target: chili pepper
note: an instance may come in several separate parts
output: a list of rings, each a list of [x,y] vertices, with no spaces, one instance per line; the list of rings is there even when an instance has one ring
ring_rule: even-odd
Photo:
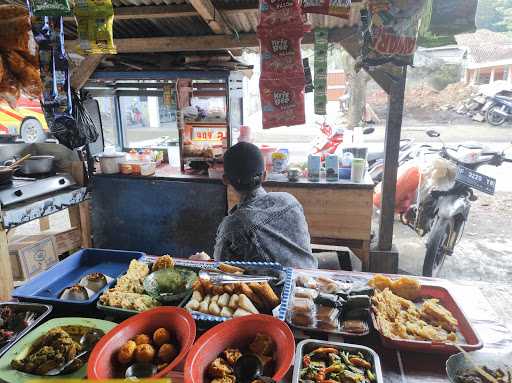
[[[367,361],[359,357],[349,357],[349,361],[354,365],[360,367],[362,367],[366,369],[370,369],[371,368],[371,364]]]
[[[321,368],[316,375],[314,379],[317,382],[321,382],[325,380],[326,376],[325,372],[325,368]]]
[[[338,350],[334,348],[325,347],[321,347],[316,349],[310,354],[312,355],[324,353],[330,353],[339,354],[339,352]]]

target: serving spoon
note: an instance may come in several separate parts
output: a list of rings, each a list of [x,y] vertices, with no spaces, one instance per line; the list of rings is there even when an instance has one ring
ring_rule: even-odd
[[[148,378],[154,376],[157,372],[157,368],[154,364],[150,363],[135,363],[128,367],[125,373],[125,377],[129,379]]]
[[[76,355],[72,359],[60,366],[55,368],[48,371],[42,375],[49,376],[55,376],[60,374],[77,360],[90,352],[94,346],[100,339],[105,334],[103,330],[98,329],[94,329],[87,332],[80,338],[79,342],[82,347],[82,351]]]
[[[199,273],[199,279],[204,281],[208,281],[214,284],[228,284],[240,282],[270,282],[278,279],[279,278],[268,276],[246,275],[237,275],[228,273],[212,271],[202,270]]]
[[[255,355],[251,354],[247,354],[240,357],[235,363],[233,370],[238,383],[250,383],[254,381],[254,380],[258,380],[264,383],[277,383],[271,378],[263,375],[263,365],[260,359]]]

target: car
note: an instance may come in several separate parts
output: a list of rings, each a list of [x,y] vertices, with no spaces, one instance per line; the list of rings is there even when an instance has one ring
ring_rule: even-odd
[[[22,97],[18,100],[16,109],[12,109],[7,103],[0,102],[0,135],[12,135],[19,136],[25,142],[29,143],[40,142],[44,142],[48,134],[48,127],[39,101]]]

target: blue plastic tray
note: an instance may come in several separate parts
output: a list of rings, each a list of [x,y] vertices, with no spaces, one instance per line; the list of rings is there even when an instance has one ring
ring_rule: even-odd
[[[77,308],[82,309],[89,306],[94,307],[94,303],[101,293],[111,285],[119,275],[126,271],[131,260],[143,258],[144,253],[138,252],[98,249],[82,249],[63,260],[44,272],[35,277],[13,291],[12,296],[22,301],[49,303],[53,305],[54,309],[71,308]],[[94,272],[100,272],[114,279],[113,281],[95,294],[86,301],[76,301],[59,299],[58,297],[65,288],[78,283],[83,276]]]

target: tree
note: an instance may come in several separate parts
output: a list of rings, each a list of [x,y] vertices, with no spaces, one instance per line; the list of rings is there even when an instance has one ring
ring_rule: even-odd
[[[485,28],[497,32],[512,32],[512,0],[479,0],[476,16],[476,24],[478,28]]]
[[[345,91],[349,93],[348,114],[347,128],[352,129],[357,126],[360,126],[362,120],[363,120],[366,103],[366,94],[367,84],[370,79],[370,77],[365,70],[360,70],[357,74],[354,68],[355,60],[346,50],[343,50],[341,57],[342,64],[345,75],[345,80],[346,86]]]

